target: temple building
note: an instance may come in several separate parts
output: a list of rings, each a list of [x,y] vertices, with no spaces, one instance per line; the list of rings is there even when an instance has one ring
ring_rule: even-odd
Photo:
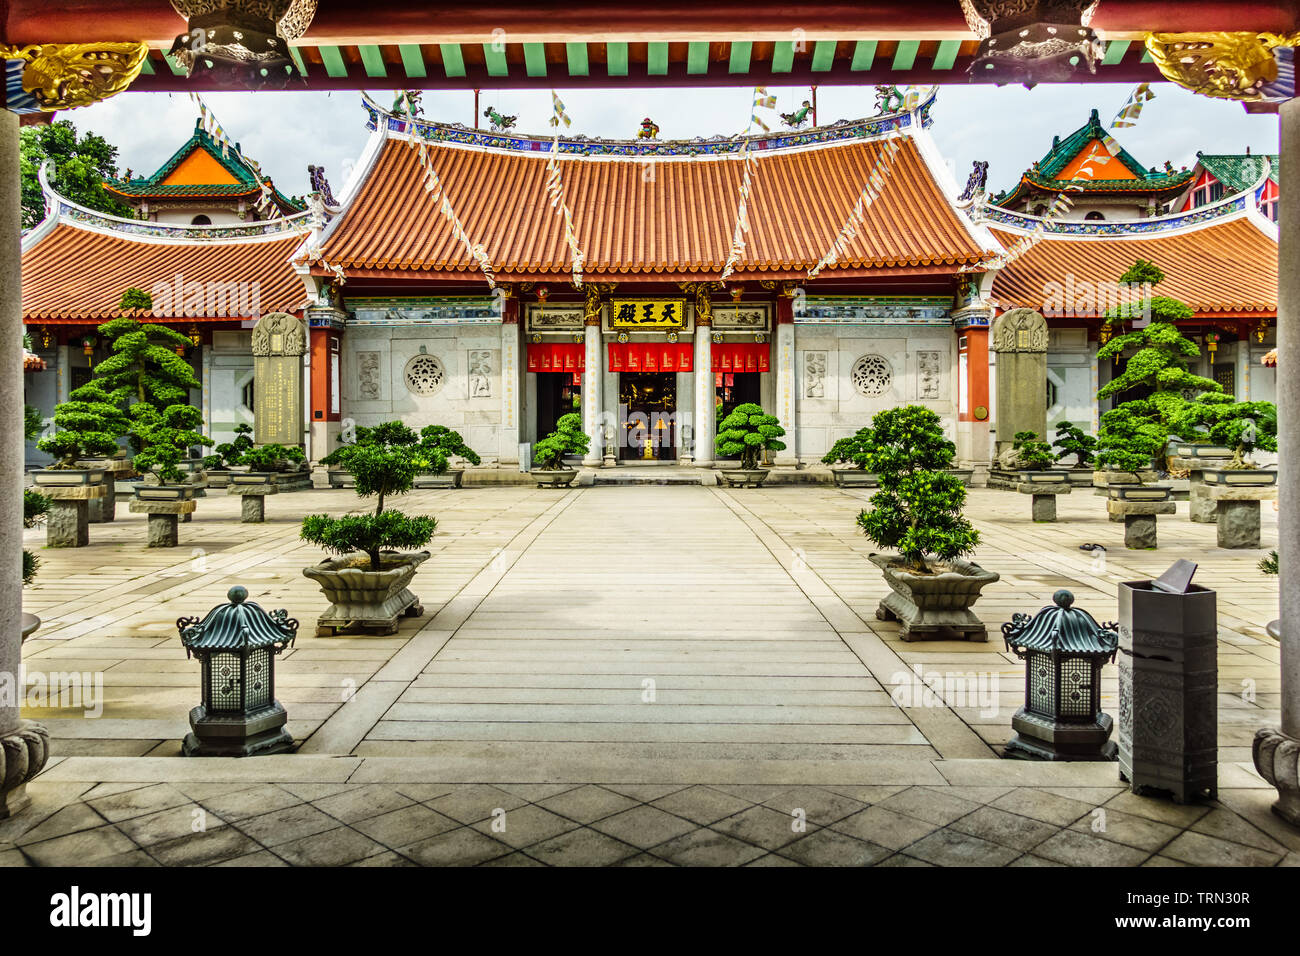
[[[1225,197],[1252,189],[1256,189],[1256,200],[1263,214],[1273,222],[1277,222],[1280,169],[1280,157],[1276,154],[1252,154],[1249,148],[1242,154],[1207,154],[1198,151],[1196,164],[1192,170],[1192,180],[1185,189],[1170,205],[1170,211],[1185,212],[1212,204]]]
[[[132,177],[129,169],[123,178],[106,180],[104,188],[136,211],[137,218],[160,223],[198,225],[223,225],[281,217],[304,211],[304,204],[284,196],[243,157],[237,143],[233,150],[216,142],[197,121],[193,135],[152,176]]]
[[[1154,261],[1170,276],[1159,292],[1188,300],[1197,314],[1188,331],[1208,346],[1204,370],[1241,397],[1272,398],[1274,373],[1257,360],[1274,342],[1277,291],[1276,230],[1247,190],[1184,214],[1149,216],[1190,182],[1192,173],[1145,173],[1120,150],[1127,186],[1095,190],[1106,217],[1042,219],[988,202],[975,178],[961,194],[928,131],[933,92],[901,111],[812,129],[679,141],[559,138],[557,163],[573,234],[547,188],[552,139],[408,118],[363,98],[371,138],[337,199],[315,173],[309,210],[272,220],[207,226],[108,218],[46,191],[49,214],[23,241],[23,316],[46,370],[28,374],[28,401],[47,411],[86,377],[102,346],[94,334],[129,286],[162,291],[146,321],[164,322],[191,336],[190,358],[203,385],[192,398],[218,442],[258,416],[252,335],[259,316],[285,311],[308,326],[300,401],[276,407],[301,407],[308,456],[317,461],[354,425],[400,419],[416,428],[435,422],[457,429],[489,465],[514,469],[563,414],[577,410],[592,441],[586,464],[712,463],[717,418],[742,402],[756,402],[779,417],[788,434],[774,465],[809,466],[882,409],[915,402],[940,415],[965,467],[987,467],[995,449],[997,360],[989,344],[990,325],[1005,309],[1029,305],[1048,318],[1048,419],[1097,426],[1096,388],[1120,367],[1095,356],[1109,332],[1089,284],[1112,283],[1138,257]],[[1036,182],[1062,185],[1100,127],[1091,123],[1054,147]],[[881,189],[833,260],[824,262],[874,172]],[[751,181],[743,248],[732,250],[747,154]],[[1028,235],[1036,240],[1008,263],[1002,257]],[[575,282],[574,244],[582,252],[581,285]]]
[[[1064,138],[1054,137],[1051,149],[1025,173],[1011,190],[992,196],[991,202],[1008,210],[1039,216],[1047,215],[1059,197],[1066,194],[1073,202],[1071,208],[1052,218],[1091,220],[1131,219],[1156,216],[1192,181],[1192,172],[1186,169],[1176,172],[1167,160],[1163,170],[1145,168],[1114,139],[1101,124],[1098,111],[1093,109],[1087,123]]]

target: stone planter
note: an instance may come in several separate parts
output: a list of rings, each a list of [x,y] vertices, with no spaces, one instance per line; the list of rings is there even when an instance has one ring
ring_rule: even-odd
[[[41,621],[38,616],[27,613],[21,614],[21,642],[25,642],[41,625]]]
[[[104,471],[83,469],[50,469],[34,471],[32,475],[37,489],[50,500],[50,508],[46,518],[47,548],[83,547],[89,544],[90,505],[109,495],[112,486]]]
[[[1066,471],[1067,480],[1075,487],[1093,487],[1094,483],[1093,470],[1089,467],[1075,468]]]
[[[860,468],[852,467],[833,467],[830,469],[833,483],[836,487],[847,488],[873,488],[878,486],[877,476]]]
[[[1174,444],[1174,453],[1180,457],[1187,458],[1225,458],[1230,459],[1233,455],[1233,449],[1226,446],[1215,445],[1207,443],[1190,443],[1180,442]]]
[[[384,552],[381,556],[384,570],[369,571],[369,558],[364,555],[352,555],[326,560],[315,566],[304,569],[303,574],[318,583],[331,606],[318,618],[316,636],[330,636],[347,632],[396,633],[401,616],[417,617],[423,614],[423,608],[409,586],[419,565],[430,558],[430,551],[414,553]]]
[[[227,469],[209,469],[206,473],[209,488],[217,489],[223,489],[228,487],[235,472]]]
[[[576,469],[534,469],[529,473],[535,480],[539,488],[568,488],[579,473]]]
[[[415,489],[446,489],[462,487],[462,481],[465,469],[450,469],[442,474],[422,474],[416,476],[414,484]]]
[[[1170,498],[1170,488],[1164,485],[1112,484],[1107,489],[1107,509],[1113,520],[1123,521],[1125,526],[1125,547],[1134,550],[1157,549],[1157,516],[1161,514],[1173,514],[1176,510],[1176,503]]]
[[[905,641],[944,637],[952,632],[968,640],[987,641],[987,628],[970,609],[979,597],[983,587],[999,580],[999,574],[985,570],[977,564],[959,559],[938,563],[941,573],[925,575],[905,571],[903,559],[898,556],[872,553],[868,559],[881,569],[892,592],[880,602],[875,616],[880,620],[897,620],[900,625],[900,638]]]
[[[351,473],[345,469],[339,468],[331,468],[328,471],[329,487],[338,489],[355,488],[355,480]]]
[[[199,489],[195,485],[187,484],[146,484],[138,485],[135,489],[135,499],[141,501],[187,501],[195,498]]]
[[[1277,486],[1278,471],[1273,469],[1248,469],[1208,468],[1203,471],[1205,483],[1209,486],[1232,487],[1262,487]]]
[[[760,487],[769,474],[769,469],[722,469],[718,471],[720,477],[730,487],[749,487],[756,488]]]
[[[1016,486],[1017,492],[1031,496],[1031,517],[1034,522],[1055,522],[1057,514],[1056,499],[1058,495],[1071,493],[1073,487],[1069,481],[1067,472],[1054,470],[1032,471],[1025,470],[1018,473],[1019,481]]]
[[[960,479],[964,487],[970,487],[974,474],[974,468],[950,468],[946,470]]]

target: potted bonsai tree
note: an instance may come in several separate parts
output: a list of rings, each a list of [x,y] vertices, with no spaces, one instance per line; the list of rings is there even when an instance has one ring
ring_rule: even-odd
[[[1040,438],[1035,431],[1026,430],[1014,433],[1012,449],[1018,464],[1018,479],[1014,489],[1023,494],[1031,495],[1031,513],[1034,521],[1045,522],[1055,522],[1057,513],[1056,500],[1058,495],[1070,493],[1072,489],[1066,470],[1049,468],[1055,461],[1050,444]]]
[[[876,476],[866,470],[866,457],[865,444],[870,441],[870,428],[862,428],[853,435],[838,439],[821,461],[830,466],[834,484],[838,487],[874,487],[877,483]],[[833,467],[836,465],[849,465],[850,467]]]
[[[1183,407],[1175,422],[1182,434],[1207,438],[1210,445],[1229,449],[1232,457],[1219,469],[1206,469],[1206,473],[1239,472],[1254,472],[1257,478],[1239,474],[1232,484],[1274,484],[1276,479],[1276,471],[1260,471],[1248,456],[1257,449],[1277,452],[1277,409],[1273,403],[1262,401],[1238,402],[1231,396],[1219,393],[1205,393]]]
[[[419,453],[426,463],[421,475],[416,478],[416,488],[461,488],[464,468],[450,468],[451,458],[459,458],[475,466],[481,463],[481,457],[466,444],[459,433],[442,425],[428,425],[420,430]]]
[[[243,455],[253,448],[251,436],[253,430],[251,426],[245,423],[240,423],[234,427],[235,436],[232,441],[216,444],[213,449],[214,454],[203,457],[203,467],[208,476],[210,487],[223,488],[229,485],[232,471],[235,467],[243,465]]]
[[[961,479],[947,471],[957,450],[944,435],[938,415],[921,406],[902,406],[878,413],[872,420],[870,441],[866,446],[867,467],[877,475],[881,486],[871,499],[871,509],[860,512],[857,523],[870,541],[896,554],[869,554],[869,559],[881,569],[891,590],[877,608],[877,619],[899,621],[903,641],[955,632],[970,640],[987,641],[987,629],[970,609],[985,586],[1000,577],[963,558],[979,544],[979,532],[960,514],[967,493]]]
[[[202,424],[202,416],[199,409],[187,404],[173,404],[160,411],[148,402],[139,402],[130,406],[131,434],[138,449],[134,459],[137,469],[156,475],[158,484],[142,484],[136,487],[136,499],[157,501],[188,500],[195,496],[200,487],[193,470],[182,471],[181,464],[187,460],[191,447],[211,445],[212,441],[198,431]]]
[[[353,475],[357,496],[376,499],[375,512],[334,517],[320,513],[304,517],[300,537],[337,555],[303,571],[320,586],[331,606],[318,618],[317,636],[353,631],[394,633],[402,616],[419,616],[424,610],[409,586],[419,565],[430,557],[429,551],[405,551],[425,546],[432,539],[437,523],[432,516],[409,516],[397,510],[385,510],[386,499],[409,492],[421,466],[415,433],[398,421],[369,428],[357,428],[356,442],[342,446],[321,460],[325,465],[342,465]]]
[[[114,517],[108,503],[115,502],[113,481],[103,468],[88,467],[88,462],[98,456],[106,458],[118,450],[117,440],[128,428],[127,417],[101,386],[93,380],[71,392],[68,401],[56,406],[53,418],[55,431],[37,442],[37,448],[55,458],[49,468],[33,470],[33,479],[52,499],[47,531],[47,547],[78,547],[88,545],[91,502],[95,502],[98,519]]]
[[[574,412],[559,417],[554,431],[537,442],[534,448],[533,463],[536,467],[531,472],[539,487],[563,488],[569,486],[577,475],[577,470],[565,467],[565,458],[586,456],[591,438],[583,432],[581,416]]]
[[[1058,423],[1054,442],[1056,462],[1062,463],[1069,458],[1074,459],[1069,476],[1070,482],[1078,484],[1091,484],[1091,469],[1096,457],[1097,439],[1069,421],[1062,420]]]
[[[770,471],[759,467],[762,454],[765,450],[781,451],[787,446],[778,439],[786,433],[775,416],[765,413],[758,404],[746,403],[738,406],[722,420],[715,438],[715,447],[718,454],[724,457],[740,457],[740,467],[735,469],[721,469],[719,474],[731,487],[760,487]]]

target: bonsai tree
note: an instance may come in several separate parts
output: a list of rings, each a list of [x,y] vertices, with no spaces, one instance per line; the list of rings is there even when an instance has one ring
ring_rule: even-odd
[[[79,460],[95,455],[111,455],[118,450],[117,439],[126,433],[129,423],[121,408],[97,381],[93,380],[70,393],[69,400],[56,406],[54,414],[54,433],[38,441],[37,448],[57,459],[51,467],[58,469],[75,469]]]
[[[718,453],[725,457],[740,456],[742,469],[752,470],[758,467],[761,452],[768,449],[777,451],[784,450],[787,446],[778,439],[786,433],[775,416],[765,413],[758,404],[746,403],[738,406],[722,420],[715,438],[715,447]]]
[[[241,455],[241,463],[249,466],[252,472],[270,472],[286,470],[289,463],[299,463],[305,461],[305,454],[299,446],[286,446],[276,443],[271,443],[251,448]]]
[[[1019,459],[1020,467],[1029,470],[1043,470],[1050,466],[1054,460],[1050,446],[1047,442],[1040,440],[1036,432],[1027,430],[1013,434],[1013,448]]]
[[[252,427],[245,423],[240,423],[234,427],[235,437],[231,442],[216,444],[213,450],[215,454],[203,458],[204,468],[213,469],[229,470],[233,465],[243,464],[243,455],[253,448],[253,443],[250,437],[253,431]]]
[[[200,410],[188,404],[172,404],[161,412],[148,403],[141,402],[131,406],[132,432],[140,447],[134,458],[135,465],[140,471],[156,470],[161,483],[182,483],[186,477],[176,466],[188,455],[191,446],[211,445],[212,441],[197,430],[203,421]]]
[[[1176,420],[1182,437],[1204,437],[1213,443],[1233,448],[1233,458],[1226,467],[1232,469],[1244,469],[1256,467],[1246,457],[1257,448],[1277,452],[1277,410],[1273,403],[1261,401],[1253,402],[1238,402],[1228,394],[1206,393],[1186,405]]]
[[[419,455],[427,462],[425,470],[436,475],[444,474],[448,470],[450,457],[459,457],[474,465],[478,465],[482,462],[480,456],[465,444],[459,433],[441,425],[427,425],[420,431]]]
[[[1054,445],[1058,450],[1054,460],[1060,462],[1072,455],[1075,456],[1075,468],[1084,468],[1092,464],[1095,458],[1097,439],[1068,421],[1058,422]]]
[[[1133,400],[1104,413],[1101,417],[1097,441],[1096,462],[1123,471],[1137,472],[1152,467],[1153,460],[1163,455],[1168,444],[1169,428],[1155,403],[1147,400]]]
[[[878,476],[880,488],[871,498],[872,509],[861,511],[857,520],[867,538],[884,549],[897,550],[909,569],[917,573],[931,573],[927,557],[952,560],[972,552],[980,539],[977,530],[960,514],[967,495],[962,479],[948,472],[956,451],[954,444],[944,436],[939,417],[927,408],[911,405],[886,410],[874,416],[865,445],[866,467]]]
[[[534,449],[533,464],[544,470],[556,470],[563,467],[565,456],[584,456],[588,453],[590,438],[582,430],[581,416],[574,412],[560,417],[553,432],[538,441]]]
[[[860,469],[864,469],[866,464],[866,443],[870,438],[871,432],[869,428],[863,428],[853,435],[842,438],[836,441],[826,455],[821,459],[824,464],[831,465],[842,463],[852,464]]]
[[[385,498],[410,492],[420,465],[417,435],[401,422],[390,422],[372,427],[357,427],[356,442],[342,446],[320,460],[325,464],[343,466],[354,476],[356,494],[363,498],[376,497],[375,513],[334,517],[322,514],[307,515],[303,520],[301,538],[337,555],[360,552],[369,557],[369,571],[383,571],[381,556],[383,551],[422,547],[430,541],[436,529],[436,520],[431,516],[409,516],[399,511],[385,509]]]
[[[142,323],[135,318],[121,317],[102,324],[98,330],[110,343],[111,355],[101,361],[95,369],[95,378],[121,403],[147,402],[161,412],[171,405],[189,403],[189,390],[202,387],[190,364],[178,351],[190,347],[190,340],[181,333],[158,323]]]
[[[1183,301],[1163,296],[1151,296],[1150,301],[1150,322],[1143,327],[1115,336],[1098,350],[1097,359],[1113,359],[1130,350],[1134,350],[1121,374],[1098,390],[1097,399],[1106,399],[1139,388],[1151,391],[1146,399],[1157,412],[1161,421],[1172,434],[1173,421],[1186,402],[1184,393],[1221,392],[1221,386],[1211,379],[1191,373],[1188,369],[1190,359],[1200,356],[1199,347],[1180,333],[1175,322],[1193,318],[1193,310]],[[1138,260],[1119,277],[1122,283],[1158,285],[1166,276],[1157,266],[1144,260]],[[1143,312],[1137,304],[1129,303],[1107,311],[1106,324],[1138,318]]]
[[[128,287],[122,295],[118,307],[119,311],[140,310],[151,310],[153,306],[151,294],[137,287]]]

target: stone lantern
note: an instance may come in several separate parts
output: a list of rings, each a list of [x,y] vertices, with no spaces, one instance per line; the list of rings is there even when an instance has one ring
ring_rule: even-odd
[[[216,606],[202,619],[195,617],[180,618],[176,625],[188,655],[198,657],[202,667],[202,703],[189,712],[192,731],[182,745],[184,756],[245,756],[283,752],[292,749],[293,739],[285,728],[287,713],[274,696],[274,658],[293,643],[299,624],[283,610],[267,612],[255,603],[247,602],[247,589],[237,585],[228,591],[229,604]]]
[[[1113,661],[1120,641],[1116,623],[1098,624],[1088,612],[1073,607],[1074,597],[1068,590],[1056,591],[1053,606],[1043,608],[1035,617],[1016,613],[1002,628],[1007,648],[1025,663],[1026,685],[1025,704],[1014,715],[1012,724],[1017,733],[1006,746],[1005,755],[1019,758],[1074,761],[1116,759],[1117,745],[1110,739],[1114,723],[1111,716],[1100,711],[1101,669],[1108,660]]]

